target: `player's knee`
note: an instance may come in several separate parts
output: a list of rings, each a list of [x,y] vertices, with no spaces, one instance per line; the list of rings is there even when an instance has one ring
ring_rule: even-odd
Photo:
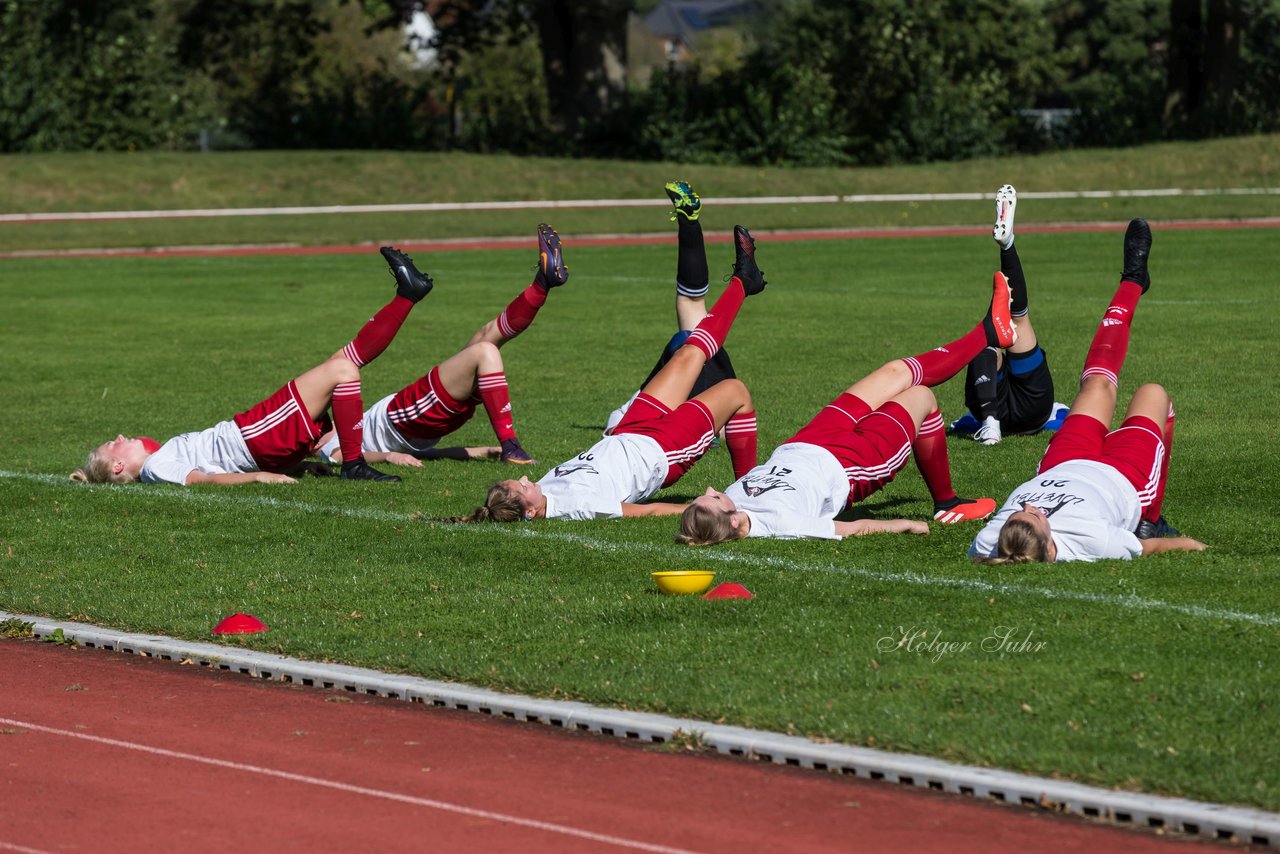
[[[725,387],[727,391],[732,397],[734,401],[744,408],[752,409],[752,400],[750,392],[745,383],[737,378],[722,380],[718,385]]]
[[[900,377],[905,378],[910,382],[912,375],[911,369],[905,361],[901,359],[896,359],[885,363],[881,367],[878,372],[892,376],[896,379]]]
[[[1165,409],[1171,406],[1171,397],[1162,385],[1154,383],[1149,383],[1141,386],[1134,392],[1133,401],[1138,405],[1150,407],[1154,409]]]
[[[499,347],[491,341],[484,340],[468,345],[467,350],[481,370],[488,373],[502,370],[503,364]]]
[[[1093,374],[1081,378],[1080,385],[1080,389],[1081,393],[1105,394],[1115,397],[1117,389],[1115,383],[1107,377],[1099,374]]]
[[[360,377],[360,369],[352,360],[340,351],[332,357],[324,364],[329,380],[334,384],[358,381]]]
[[[1168,393],[1162,385],[1155,383],[1148,383],[1142,385],[1135,391],[1135,395],[1150,396],[1158,396],[1169,397]]]
[[[933,412],[937,409],[937,398],[930,387],[922,386],[913,386],[897,397],[898,402],[908,409],[918,426]]]

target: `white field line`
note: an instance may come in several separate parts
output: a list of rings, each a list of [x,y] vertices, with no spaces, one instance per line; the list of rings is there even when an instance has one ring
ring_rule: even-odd
[[[1065,590],[1046,586],[987,581],[979,578],[955,578],[908,572],[894,572],[760,555],[744,555],[729,548],[697,550],[697,559],[702,562],[731,563],[738,561],[790,571],[827,573],[852,576],[876,582],[968,590],[990,595],[1035,597],[1048,600],[1084,602],[1146,612],[1169,613],[1195,618],[1271,626],[1280,626],[1280,614],[1261,614],[1237,610],[1168,602],[1137,595]],[[450,536],[510,536],[564,543],[604,553],[650,556],[657,562],[689,561],[690,549],[675,544],[614,542],[557,530],[549,525],[435,524],[435,530]],[[114,489],[123,495],[132,490],[145,490],[147,495],[159,495],[199,504],[255,506],[304,513],[317,513],[404,525],[425,523],[412,520],[407,513],[318,505],[263,496],[221,494],[178,487],[88,487],[81,485],[77,489]],[[21,479],[68,487],[65,477],[0,470],[0,479]]]
[[[46,734],[71,738],[111,747],[263,776],[335,790],[350,794],[361,795],[548,832],[556,833],[605,844],[667,854],[689,854],[686,850],[588,831],[573,827],[469,807],[444,801],[413,796],[270,768],[160,748],[138,743],[54,728],[19,720],[0,718],[0,724]]]
[[[598,209],[607,208],[670,207],[650,199],[582,199],[578,200],[545,200],[306,206],[159,210],[16,213],[0,213],[0,223],[166,219],[293,215],[452,212],[540,209]],[[750,206],[755,205],[977,201],[994,199],[992,192],[949,193],[852,194],[834,195],[729,197],[705,197],[705,201],[714,205]],[[1125,190],[1025,191],[1019,194],[1021,199],[1087,199],[1275,195],[1280,194],[1280,187],[1251,188],[1158,188]]]

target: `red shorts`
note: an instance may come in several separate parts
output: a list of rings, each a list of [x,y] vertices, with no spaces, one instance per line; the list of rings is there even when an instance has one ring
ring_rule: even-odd
[[[425,376],[398,392],[388,404],[387,414],[396,431],[408,440],[436,440],[454,432],[471,419],[475,412],[476,398],[461,403],[453,399],[445,389],[440,379],[438,365]]]
[[[846,393],[839,396],[787,442],[801,442],[820,446],[833,454],[844,468],[850,485],[849,503],[860,501],[879,490],[891,481],[908,459],[915,436],[915,426],[911,415],[901,404],[891,401],[874,410],[858,397]]]
[[[238,414],[232,419],[239,428],[251,455],[261,471],[281,473],[293,468],[312,452],[319,437],[332,428],[327,413],[319,420],[311,418],[297,391],[293,380],[266,399],[248,410]]]
[[[1105,425],[1092,416],[1078,414],[1068,416],[1049,444],[1036,472],[1041,473],[1062,463],[1082,459],[1107,464],[1121,473],[1137,490],[1142,508],[1148,507],[1159,493],[1162,464],[1167,451],[1161,429],[1150,418],[1135,416],[1126,419],[1117,430],[1108,432]]]
[[[662,487],[667,487],[679,480],[707,450],[715,435],[714,418],[706,405],[697,400],[688,400],[673,411],[655,398],[642,392],[629,407],[623,418],[613,431],[613,435],[631,434],[648,436],[656,440],[666,454],[669,468]]]

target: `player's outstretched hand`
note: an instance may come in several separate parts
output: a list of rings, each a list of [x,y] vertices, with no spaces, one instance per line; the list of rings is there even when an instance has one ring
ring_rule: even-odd
[[[384,462],[392,465],[416,467],[423,467],[422,461],[413,455],[401,452],[388,452],[385,456]]]
[[[292,484],[297,482],[295,479],[287,475],[269,472],[260,472],[255,473],[254,481],[258,483],[273,484]]]
[[[1141,541],[1144,556],[1156,553],[1171,551],[1202,551],[1207,548],[1206,544],[1189,537],[1167,537],[1163,538],[1153,538]]]

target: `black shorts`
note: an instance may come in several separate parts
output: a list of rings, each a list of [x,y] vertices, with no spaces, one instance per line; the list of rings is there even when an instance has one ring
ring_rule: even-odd
[[[1051,416],[1054,402],[1054,385],[1045,353],[1038,347],[1033,352],[1011,356],[1006,351],[1004,363],[997,375],[997,412],[1003,434],[1036,433]],[[978,413],[979,406],[974,390],[974,366],[970,364],[965,385],[965,402],[971,413]]]
[[[736,375],[727,351],[722,346],[712,358],[705,363],[697,378],[689,395],[690,398],[694,397],[725,379],[734,379]],[[646,379],[639,387],[643,389],[657,374],[689,337],[687,331],[682,331],[673,337]]]

